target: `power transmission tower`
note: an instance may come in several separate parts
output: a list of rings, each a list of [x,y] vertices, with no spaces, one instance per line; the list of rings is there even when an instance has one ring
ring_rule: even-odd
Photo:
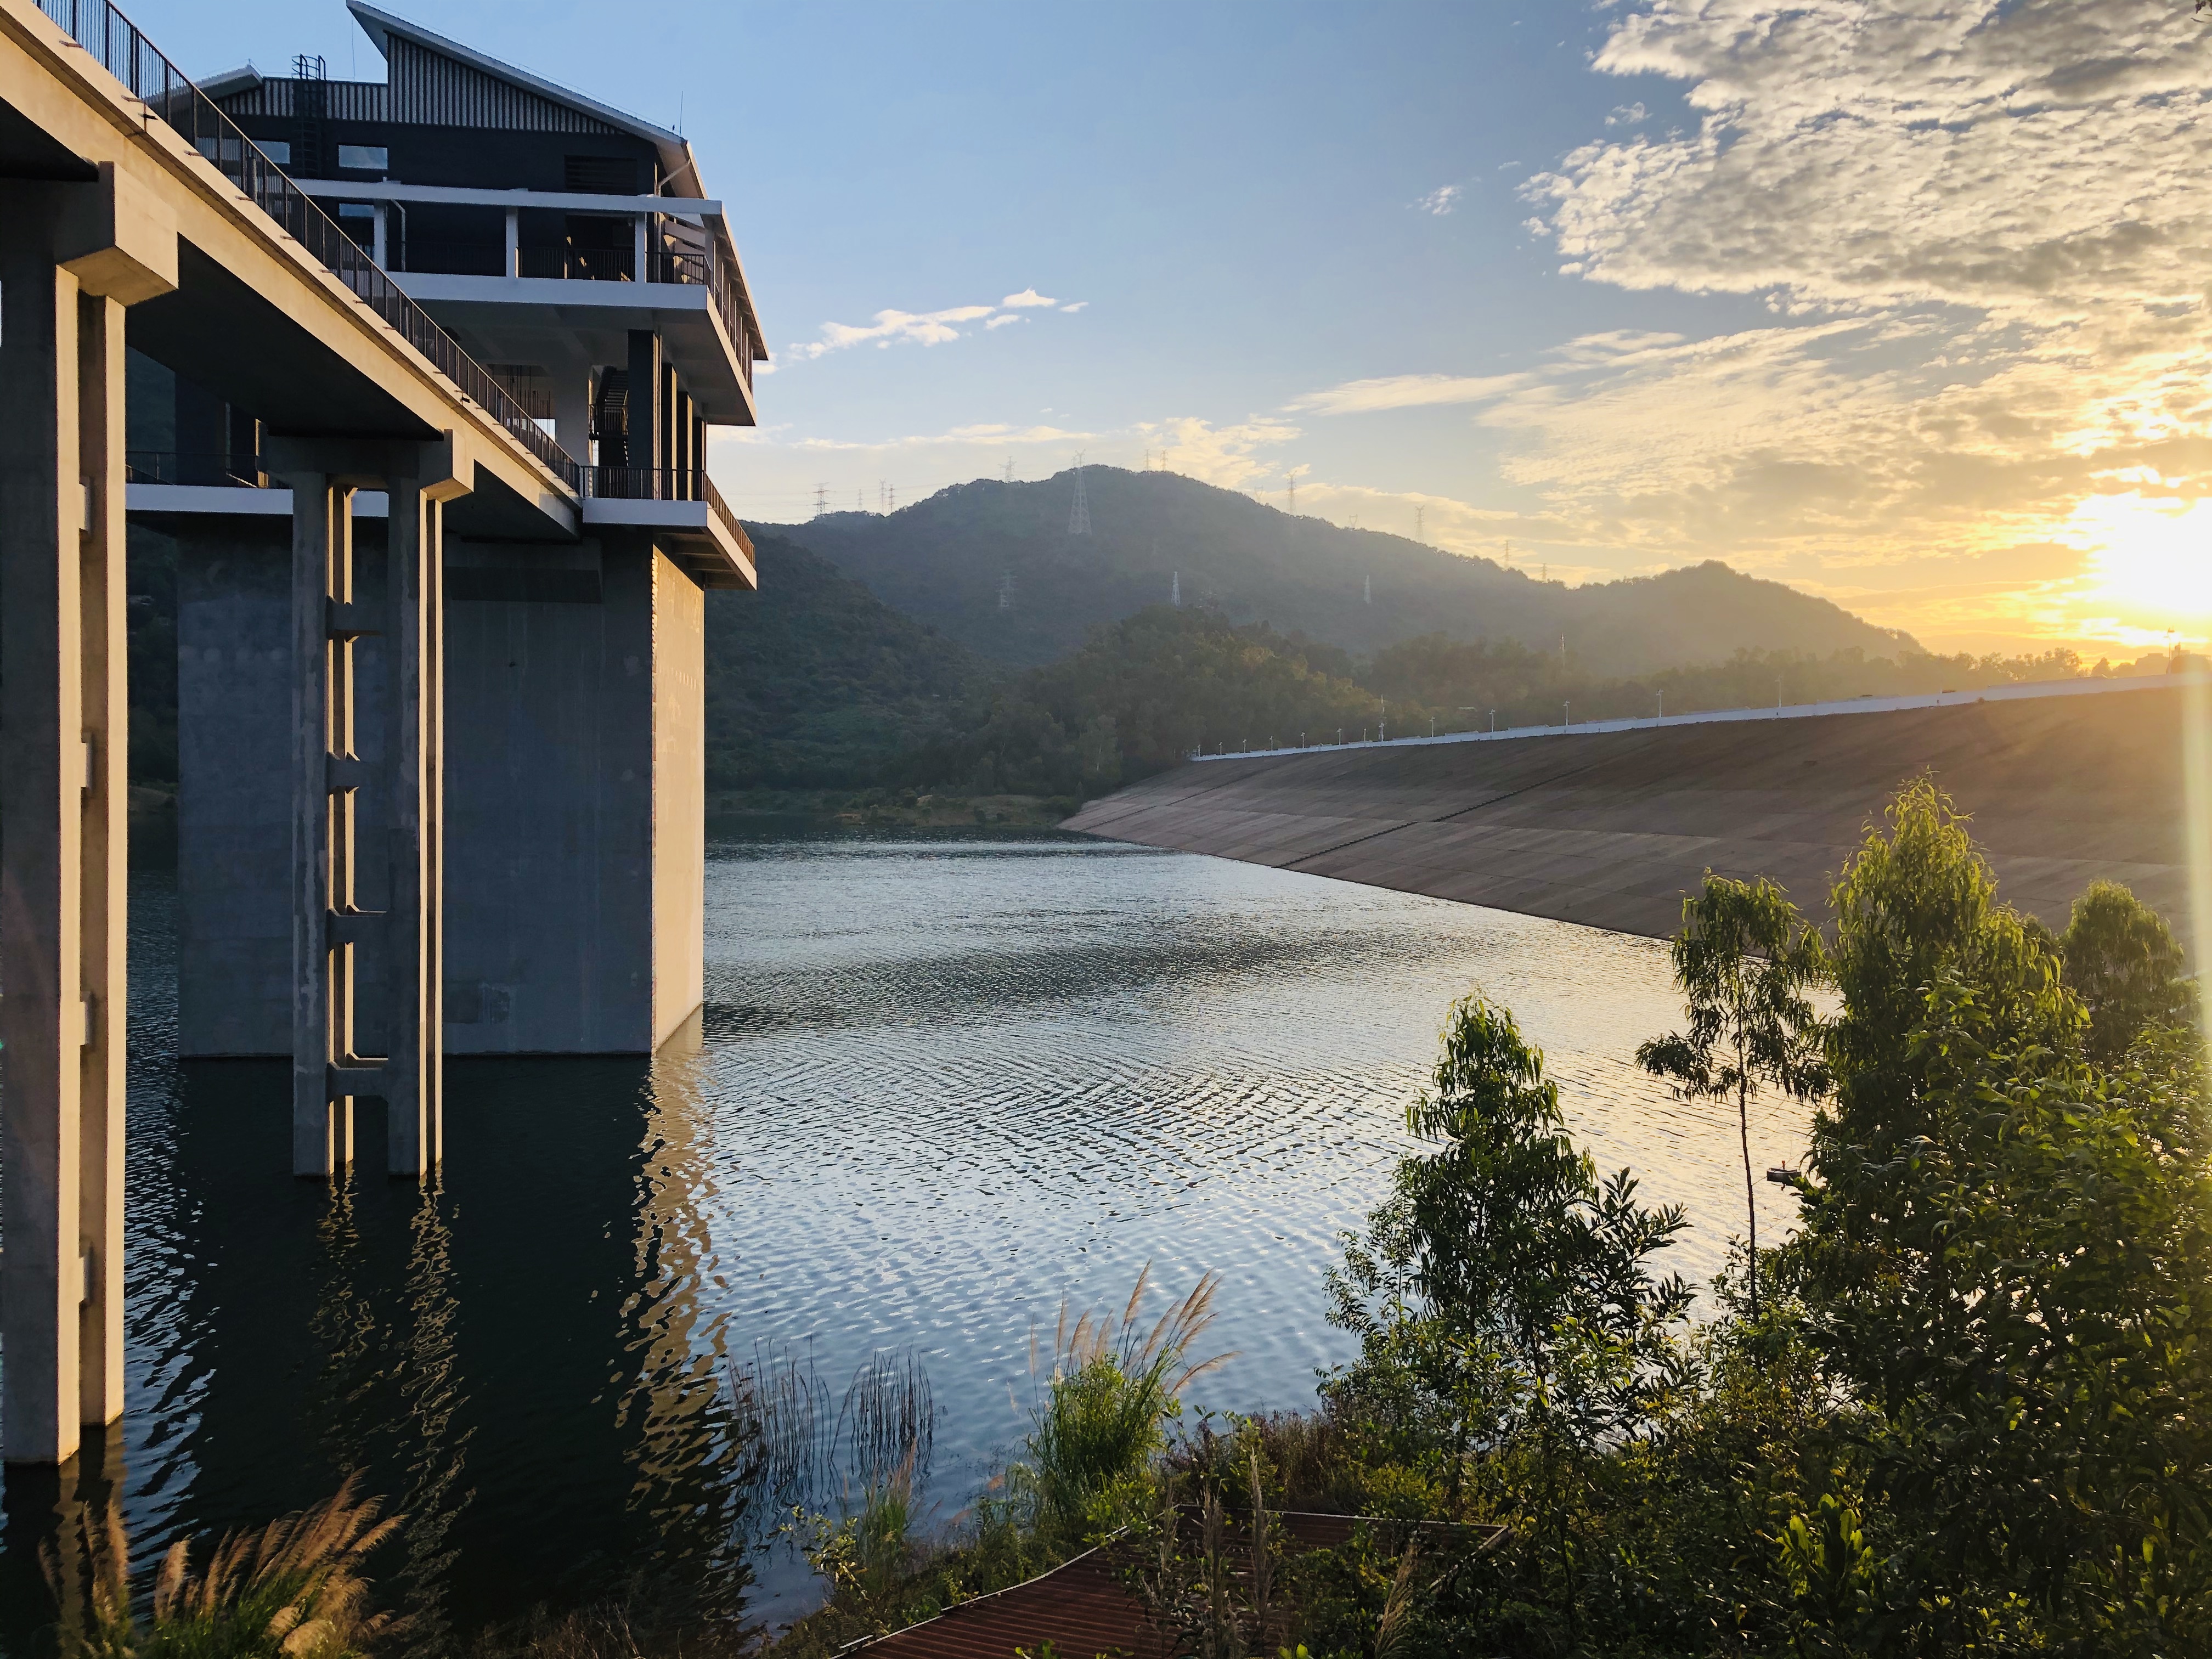
[[[827,483],[817,484],[816,494],[815,512],[817,516],[827,511]]]
[[[1092,532],[1085,489],[1083,457],[1080,451],[1076,459],[1074,490],[1068,529],[1069,536],[1087,536]]]
[[[1171,580],[1171,605],[1179,608],[1180,603],[1179,571],[1173,574]]]
[[[1004,470],[1004,481],[1009,483],[1014,481],[1014,459],[1010,454],[1006,460]]]
[[[888,495],[889,510],[894,513],[897,510],[896,485],[887,486]]]
[[[998,593],[998,609],[1001,613],[1011,612],[1013,607],[1014,581],[1010,565],[1002,570],[1002,577]]]
[[[864,493],[861,489],[856,488],[855,494],[855,512],[865,512],[864,501]]]
[[[1371,606],[1371,574],[1364,577],[1364,602]]]
[[[1294,474],[1288,479],[1288,495],[1287,511],[1294,514],[1296,511],[1296,477]]]
[[[1416,541],[1424,544],[1425,540],[1425,506],[1416,505]]]

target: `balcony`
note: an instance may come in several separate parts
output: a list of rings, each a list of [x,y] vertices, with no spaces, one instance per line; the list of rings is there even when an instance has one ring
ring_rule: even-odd
[[[587,466],[578,468],[584,524],[645,531],[666,555],[707,587],[757,587],[754,548],[746,532],[704,470]],[[128,504],[133,514],[191,518],[205,515],[287,516],[290,511],[290,493],[260,468],[258,455],[226,453],[132,450],[126,453],[126,483],[132,488]],[[356,497],[356,511],[366,517],[384,517],[387,509],[383,491],[365,491]]]
[[[688,360],[686,375],[715,423],[752,424],[753,362],[762,345],[744,276],[716,200],[422,185],[391,181],[308,179],[301,188],[335,204],[343,221],[408,291],[491,358],[528,362],[544,354],[525,347],[532,312],[561,313],[558,329],[606,362],[621,360],[615,337],[626,328],[653,328]]]
[[[617,526],[650,530],[656,544],[706,587],[757,587],[754,548],[743,527],[704,470],[593,466],[582,469],[585,526]]]

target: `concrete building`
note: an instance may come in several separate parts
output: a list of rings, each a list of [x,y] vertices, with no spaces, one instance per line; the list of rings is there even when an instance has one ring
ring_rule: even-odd
[[[447,981],[459,1026],[510,1027],[495,1048],[607,1046],[642,1053],[681,1027],[698,999],[701,587],[754,580],[750,548],[702,473],[707,422],[750,420],[750,370],[759,341],[727,233],[679,141],[364,10],[396,67],[386,83],[349,92],[385,130],[330,127],[333,95],[310,64],[285,88],[234,76],[224,93],[243,112],[287,97],[291,114],[233,117],[106,0],[0,0],[0,1458],[57,1464],[122,1408],[127,535],[174,536],[184,571],[187,1050],[289,1054],[295,1170],[322,1176],[350,1154],[353,1102],[383,1101],[392,1172],[427,1176],[440,1158]],[[429,137],[439,127],[450,155],[538,156],[541,200],[631,228],[629,269],[595,256],[555,276],[432,275],[449,328],[377,262],[390,155]],[[550,188],[544,156],[647,160],[614,193]],[[465,172],[428,186],[460,208],[485,190]],[[240,124],[248,118],[281,153],[309,163],[304,188]],[[495,210],[508,252],[521,234],[514,197]],[[449,908],[469,939],[447,954]]]
[[[355,1],[349,9],[387,67],[381,81],[333,81],[311,59],[276,77],[246,68],[204,82],[200,89],[546,431],[578,470],[581,536],[555,538],[525,523],[446,536],[442,615],[434,620],[443,701],[442,868],[421,876],[442,908],[442,966],[431,973],[431,1007],[448,1054],[648,1053],[686,1026],[702,999],[703,587],[754,584],[750,544],[704,471],[709,427],[754,423],[752,364],[766,356],[732,235],[683,138]],[[295,1050],[293,897],[275,880],[293,835],[294,521],[280,441],[250,391],[173,349],[131,359],[128,504],[132,535],[173,538],[179,583],[179,1048],[188,1056],[283,1054]],[[391,695],[393,637],[360,633],[334,649],[331,669],[361,763],[374,769],[405,731]],[[376,855],[401,831],[392,799],[365,789],[332,833],[350,889],[333,908],[373,916],[391,908],[409,861]],[[347,964],[355,1011],[349,1051],[388,1054],[404,999],[388,952],[366,925]],[[382,593],[394,520],[386,491],[355,495],[352,584]],[[206,342],[207,354],[251,349],[236,340]]]

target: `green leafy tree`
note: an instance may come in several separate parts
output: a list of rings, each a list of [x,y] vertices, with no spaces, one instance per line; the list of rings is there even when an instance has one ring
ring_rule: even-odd
[[[1376,1212],[1364,1237],[1347,1237],[1346,1266],[1330,1276],[1331,1321],[1361,1335],[1362,1358],[1326,1386],[1333,1407],[1347,1419],[1378,1422],[1395,1453],[1427,1458],[1436,1508],[1462,1508],[1469,1465],[1482,1471],[1492,1503],[1504,1491],[1517,1492],[1512,1518],[1528,1529],[1540,1566],[1536,1592],[1576,1624],[1584,1540],[1576,1493],[1591,1465],[1644,1431],[1656,1401],[1681,1382],[1675,1331],[1691,1297],[1680,1275],[1655,1276],[1651,1261],[1686,1224],[1681,1207],[1644,1206],[1626,1170],[1601,1182],[1592,1160],[1572,1146],[1539,1050],[1524,1042],[1510,1012],[1474,995],[1455,1004],[1432,1084],[1408,1109],[1408,1127],[1437,1150],[1401,1162],[1392,1198]]]
[[[1833,1099],[1815,1118],[1802,1230],[1788,1254],[1808,1336],[1850,1407],[1839,1416],[1894,1542],[1878,1573],[1852,1569],[1862,1587],[1881,1583],[1880,1647],[1899,1652],[1984,1651],[2013,1645],[2096,1654],[2202,1651],[2212,1638],[2212,1553],[2206,1545],[2212,1446],[2212,1168],[2207,1168],[2202,1056],[2177,1034],[2141,1043],[2112,1071],[2094,1066],[2081,1042],[2089,1016],[2065,984],[2046,934],[1996,902],[1995,880],[1947,799],[1924,782],[1905,792],[1837,884],[1836,976],[1844,1006],[1828,1030]],[[1810,1572],[1811,1532],[1840,1522],[1811,1515],[1792,1570]]]
[[[2085,1004],[2090,1018],[2086,1045],[2093,1057],[2103,1063],[2116,1060],[2148,1026],[2173,1024],[2185,1019],[2190,1000],[2183,954],[2164,921],[2120,883],[2095,881],[2075,901],[2068,929],[2058,939],[2067,984]]]
[[[1738,1109],[1748,1231],[1748,1289],[1751,1316],[1759,1317],[1759,1263],[1755,1182],[1748,1141],[1748,1100],[1753,1091],[1766,1085],[1802,1098],[1823,1090],[1827,1078],[1809,993],[1824,978],[1826,963],[1820,938],[1778,886],[1765,878],[1746,882],[1707,872],[1701,892],[1684,899],[1682,930],[1671,945],[1675,981],[1687,999],[1688,1029],[1641,1044],[1637,1060],[1645,1070],[1669,1080],[1678,1098],[1734,1100]]]

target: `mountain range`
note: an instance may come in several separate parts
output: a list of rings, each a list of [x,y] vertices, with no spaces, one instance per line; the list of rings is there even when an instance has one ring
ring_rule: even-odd
[[[1398,535],[1338,526],[1174,473],[1091,466],[1080,473],[1090,530],[1071,531],[1079,476],[1073,469],[1041,482],[971,481],[890,514],[826,513],[799,524],[764,526],[812,550],[900,612],[928,624],[988,661],[1024,667],[1058,659],[1079,646],[1090,629],[1170,600],[1208,605],[1234,623],[1261,623],[1364,656],[1422,634],[1516,642],[1620,676],[1726,658],[1740,649],[1888,656],[1920,649],[1908,635],[1869,625],[1834,604],[1711,562],[1651,576],[1575,586],[1492,560],[1449,552]]]

